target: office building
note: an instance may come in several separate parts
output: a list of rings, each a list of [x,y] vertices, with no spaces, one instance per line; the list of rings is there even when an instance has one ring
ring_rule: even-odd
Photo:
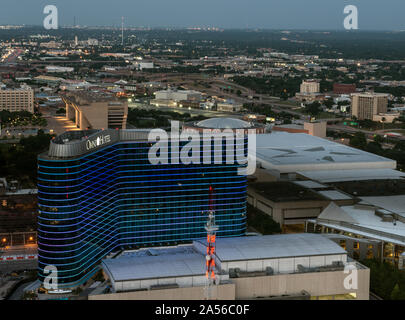
[[[66,118],[75,122],[76,126],[81,130],[96,129],[106,129],[110,128],[117,129],[125,129],[128,112],[128,103],[126,99],[122,100],[118,99],[111,95],[98,92],[86,91],[69,91],[62,97],[66,105]]]
[[[181,161],[177,161],[174,150],[165,158],[168,164],[151,162],[149,152],[153,145],[148,139],[150,130],[108,130],[69,131],[51,141],[49,152],[42,154],[38,157],[38,204],[39,208],[38,233],[39,279],[44,280],[44,269],[48,264],[58,267],[59,287],[74,287],[86,281],[99,267],[100,260],[110,253],[133,247],[170,244],[198,239],[206,236],[205,226],[209,204],[209,188],[214,188],[214,204],[216,223],[219,227],[217,237],[243,236],[245,232],[246,206],[246,175],[242,175],[247,164],[220,162],[206,163],[205,159],[212,159],[214,146],[211,141],[211,149],[201,145],[200,163],[185,164]],[[241,143],[234,139],[235,156],[247,155],[247,138]],[[164,141],[171,150],[173,141],[169,138]],[[180,142],[181,147],[186,143]]]
[[[381,113],[387,113],[388,98],[388,94],[376,93],[355,93],[351,95],[352,99],[351,111],[352,117],[356,117],[359,120],[364,120],[366,119],[373,120],[373,117]]]
[[[0,89],[0,110],[6,110],[11,112],[26,111],[33,113],[34,111],[34,92],[31,88],[27,86],[22,86],[24,87],[13,89]]]
[[[320,93],[320,83],[316,80],[303,80],[303,81],[300,86],[300,92],[296,93],[296,98],[302,101],[307,101],[307,102],[319,100],[323,100],[324,96]]]
[[[217,111],[230,112],[239,112],[242,110],[243,106],[244,105],[240,103],[236,103],[236,102],[232,100],[228,100],[224,102],[218,102],[217,105]]]
[[[320,84],[318,81],[314,80],[305,80],[301,83],[300,88],[300,93],[302,94],[306,94],[319,93],[320,91]]]

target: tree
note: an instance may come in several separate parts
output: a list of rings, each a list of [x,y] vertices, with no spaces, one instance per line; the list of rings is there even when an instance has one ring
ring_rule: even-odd
[[[375,135],[374,137],[374,141],[381,144],[382,143],[384,142],[384,138],[380,135]]]
[[[318,102],[316,101],[312,103],[305,106],[305,112],[311,115],[312,116],[317,116],[321,111],[321,104]]]
[[[372,153],[377,154],[381,154],[383,150],[380,143],[375,141],[368,143],[368,145],[366,147],[366,151]]]
[[[382,117],[381,121],[383,125],[383,131],[384,129],[384,125],[386,121],[386,118],[384,117]]]
[[[404,291],[400,289],[400,287],[398,283],[397,282],[393,289],[390,296],[391,300],[405,300],[405,293]]]
[[[356,132],[350,139],[350,145],[356,148],[363,149],[365,149],[367,145],[367,140],[365,134],[362,132]]]
[[[334,104],[334,102],[332,98],[328,98],[328,99],[324,101],[324,105],[329,109],[331,109]]]

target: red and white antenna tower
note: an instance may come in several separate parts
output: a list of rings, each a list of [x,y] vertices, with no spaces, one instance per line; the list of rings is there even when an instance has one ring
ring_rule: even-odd
[[[205,290],[206,294],[206,300],[209,300],[211,297],[211,290],[213,285],[215,281],[215,269],[216,269],[214,256],[215,252],[216,240],[216,232],[219,228],[215,223],[214,195],[214,191],[211,185],[209,188],[209,207],[207,220],[205,228],[207,232],[207,241],[206,264],[206,286]]]

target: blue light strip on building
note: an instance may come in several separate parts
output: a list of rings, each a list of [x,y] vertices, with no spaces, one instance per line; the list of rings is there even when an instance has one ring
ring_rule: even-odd
[[[58,280],[61,287],[76,286],[85,281],[97,270],[101,259],[113,251],[128,247],[190,241],[204,237],[205,233],[204,226],[206,218],[203,212],[208,209],[208,187],[213,186],[216,193],[216,221],[220,228],[218,232],[219,237],[241,236],[245,233],[246,223],[246,176],[238,175],[238,169],[244,168],[247,164],[196,164],[192,165],[176,164],[152,165],[146,155],[150,146],[149,142],[132,141],[116,143],[79,157],[71,159],[52,159],[41,155],[38,160],[38,194],[39,212],[38,225],[39,277],[42,281],[45,277],[43,270],[46,265],[55,265],[58,269]],[[235,149],[242,150],[246,154],[247,144],[235,144]]]

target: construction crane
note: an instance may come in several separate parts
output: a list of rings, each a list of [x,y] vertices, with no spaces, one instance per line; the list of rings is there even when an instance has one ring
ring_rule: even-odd
[[[216,232],[219,228],[215,222],[214,196],[214,190],[211,185],[209,188],[209,208],[207,212],[208,215],[206,224],[205,229],[207,232],[207,240],[206,263],[206,286],[205,288],[206,300],[209,300],[211,297],[211,293],[212,287],[215,282],[215,261],[214,257],[216,244]]]

